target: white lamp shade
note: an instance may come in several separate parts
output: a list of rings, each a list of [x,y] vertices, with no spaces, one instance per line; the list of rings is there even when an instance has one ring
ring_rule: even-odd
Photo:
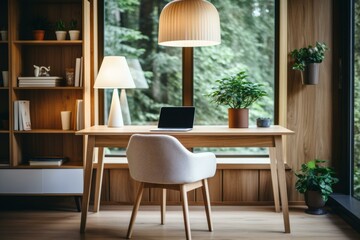
[[[159,45],[178,47],[192,47],[216,45],[221,43],[220,24],[219,15],[216,8],[210,3],[204,0],[174,0],[166,5],[163,9],[160,15],[159,24],[158,41]]]
[[[112,89],[119,88],[123,89],[128,88],[136,88],[133,80],[127,63],[125,57],[121,56],[106,56],[103,60],[93,88],[99,88],[103,89],[107,88]]]

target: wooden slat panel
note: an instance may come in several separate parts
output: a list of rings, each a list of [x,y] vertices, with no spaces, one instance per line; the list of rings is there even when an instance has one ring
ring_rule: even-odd
[[[332,57],[334,50],[332,36],[333,38],[333,29],[332,16],[333,18],[332,0],[314,1],[316,0],[290,0],[288,3],[288,51],[309,45],[314,45],[317,41],[324,42],[328,45],[330,50],[325,53],[325,58],[324,62],[320,64],[320,77],[318,85],[310,86],[302,85],[300,72],[292,70],[288,71],[288,96],[287,119],[287,127],[295,132],[295,135],[287,136],[287,163],[295,170],[300,169],[301,164],[315,158],[326,159],[330,160],[330,165],[333,155],[332,144],[333,140],[332,133],[333,120],[332,119],[333,111],[332,106],[337,98],[335,88],[337,83],[333,80],[332,73],[333,66]],[[301,200],[292,187],[290,193],[291,200]],[[293,177],[287,186],[294,186],[295,180]],[[289,62],[290,67],[293,62]]]
[[[273,189],[271,179],[271,174],[269,170],[260,170],[259,173],[259,201],[272,201],[274,200],[273,193]]]
[[[215,176],[209,179],[208,180],[209,189],[210,195],[210,201],[213,202],[221,202],[222,200],[222,170],[217,170]],[[197,189],[196,192],[196,202],[203,202],[203,198],[201,189]]]
[[[224,202],[231,201],[238,201],[236,202],[242,201],[246,202],[247,201],[258,201],[258,186],[259,182],[258,177],[258,170],[223,170],[223,198]]]
[[[171,190],[167,190],[167,203],[173,204],[176,203],[180,203],[180,193],[179,191]],[[160,204],[161,196],[161,189],[150,189],[150,195],[151,203],[153,203]],[[188,195],[188,197],[189,201],[193,201],[194,197],[193,193],[189,192]]]
[[[131,177],[128,170],[110,170],[110,201],[113,202],[132,203],[134,202],[137,191],[139,184],[131,178]],[[149,198],[149,195],[147,191],[144,191],[142,199],[142,202],[148,202]]]

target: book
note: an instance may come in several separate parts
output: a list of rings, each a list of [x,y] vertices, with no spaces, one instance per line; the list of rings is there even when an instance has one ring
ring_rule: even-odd
[[[75,87],[79,87],[80,81],[80,66],[81,60],[80,58],[76,58],[75,71],[75,83],[74,85]]]
[[[63,78],[61,77],[54,76],[50,76],[48,77],[18,77],[18,86],[21,87],[54,87],[63,85]]]
[[[60,166],[66,161],[66,157],[54,156],[46,156],[42,157],[34,157],[30,159],[29,160],[29,165],[32,166]]]
[[[20,100],[19,103],[19,113],[20,119],[19,118],[20,125],[21,126],[22,124],[22,129],[20,127],[20,130],[27,130],[31,130],[31,126],[30,111],[30,101],[26,100]],[[21,119],[21,122],[20,120]]]
[[[82,56],[80,59],[80,80],[79,87],[82,87],[83,85],[84,68],[84,60]]]
[[[14,101],[13,105],[14,103],[14,130],[19,130],[19,106],[18,101]]]
[[[76,115],[74,119],[74,129],[76,130],[80,130],[84,128],[84,112],[83,100],[81,99],[76,99],[75,108],[75,113]]]

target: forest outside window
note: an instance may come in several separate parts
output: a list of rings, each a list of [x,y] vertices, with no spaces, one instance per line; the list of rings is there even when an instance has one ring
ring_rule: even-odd
[[[268,96],[253,104],[250,109],[250,125],[255,125],[257,117],[269,117],[274,120],[275,24],[275,0],[211,0],[210,2],[217,8],[220,18],[222,43],[216,46],[194,48],[194,104],[196,108],[195,124],[200,125],[220,124],[227,125],[227,106],[216,106],[206,95],[218,79],[235,74],[241,70],[246,70],[251,80],[265,85]],[[130,67],[135,74],[134,78],[142,78],[149,87],[126,90],[129,106],[130,122],[125,120],[125,124],[141,125],[146,124],[156,124],[158,119],[159,111],[162,106],[182,106],[182,48],[164,47],[158,45],[157,41],[158,21],[161,10],[170,0],[104,0],[104,14],[105,18],[104,31],[104,55],[118,55],[125,56],[128,61],[138,63]],[[107,90],[104,95],[104,123],[107,119],[112,92]],[[242,154],[266,154],[265,150],[256,148],[256,149],[242,149]],[[224,151],[235,150],[237,154],[239,149],[212,149],[216,151]],[[110,149],[111,154],[117,154],[119,149]]]

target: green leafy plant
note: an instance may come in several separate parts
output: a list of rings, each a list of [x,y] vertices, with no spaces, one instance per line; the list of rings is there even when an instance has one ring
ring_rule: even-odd
[[[333,191],[331,186],[339,181],[335,176],[334,170],[330,167],[321,166],[320,164],[327,161],[316,159],[304,164],[303,163],[299,172],[295,173],[296,177],[298,178],[295,184],[295,187],[298,192],[303,193],[307,191],[319,191],[321,194],[324,201],[327,201],[329,196]]]
[[[325,52],[328,48],[325,43],[316,42],[316,46],[314,47],[313,48],[310,44],[308,47],[293,50],[290,54],[295,60],[294,64],[291,69],[303,71],[305,70],[305,66],[310,63],[320,63],[324,60]]]
[[[55,23],[55,30],[58,31],[66,31],[66,25],[64,21],[60,19],[60,20]]]
[[[262,84],[255,83],[246,79],[248,77],[245,71],[241,71],[235,75],[228,77],[223,78],[219,80],[216,80],[217,86],[213,88],[213,92],[206,95],[212,98],[212,102],[216,103],[218,105],[226,105],[232,108],[236,108],[236,109],[249,107],[249,106],[260,98],[267,95],[263,88]]]
[[[46,17],[42,16],[38,16],[33,19],[32,24],[33,30],[47,30],[49,27],[49,23]]]
[[[69,22],[69,30],[76,30],[77,28],[77,20],[73,19]]]

